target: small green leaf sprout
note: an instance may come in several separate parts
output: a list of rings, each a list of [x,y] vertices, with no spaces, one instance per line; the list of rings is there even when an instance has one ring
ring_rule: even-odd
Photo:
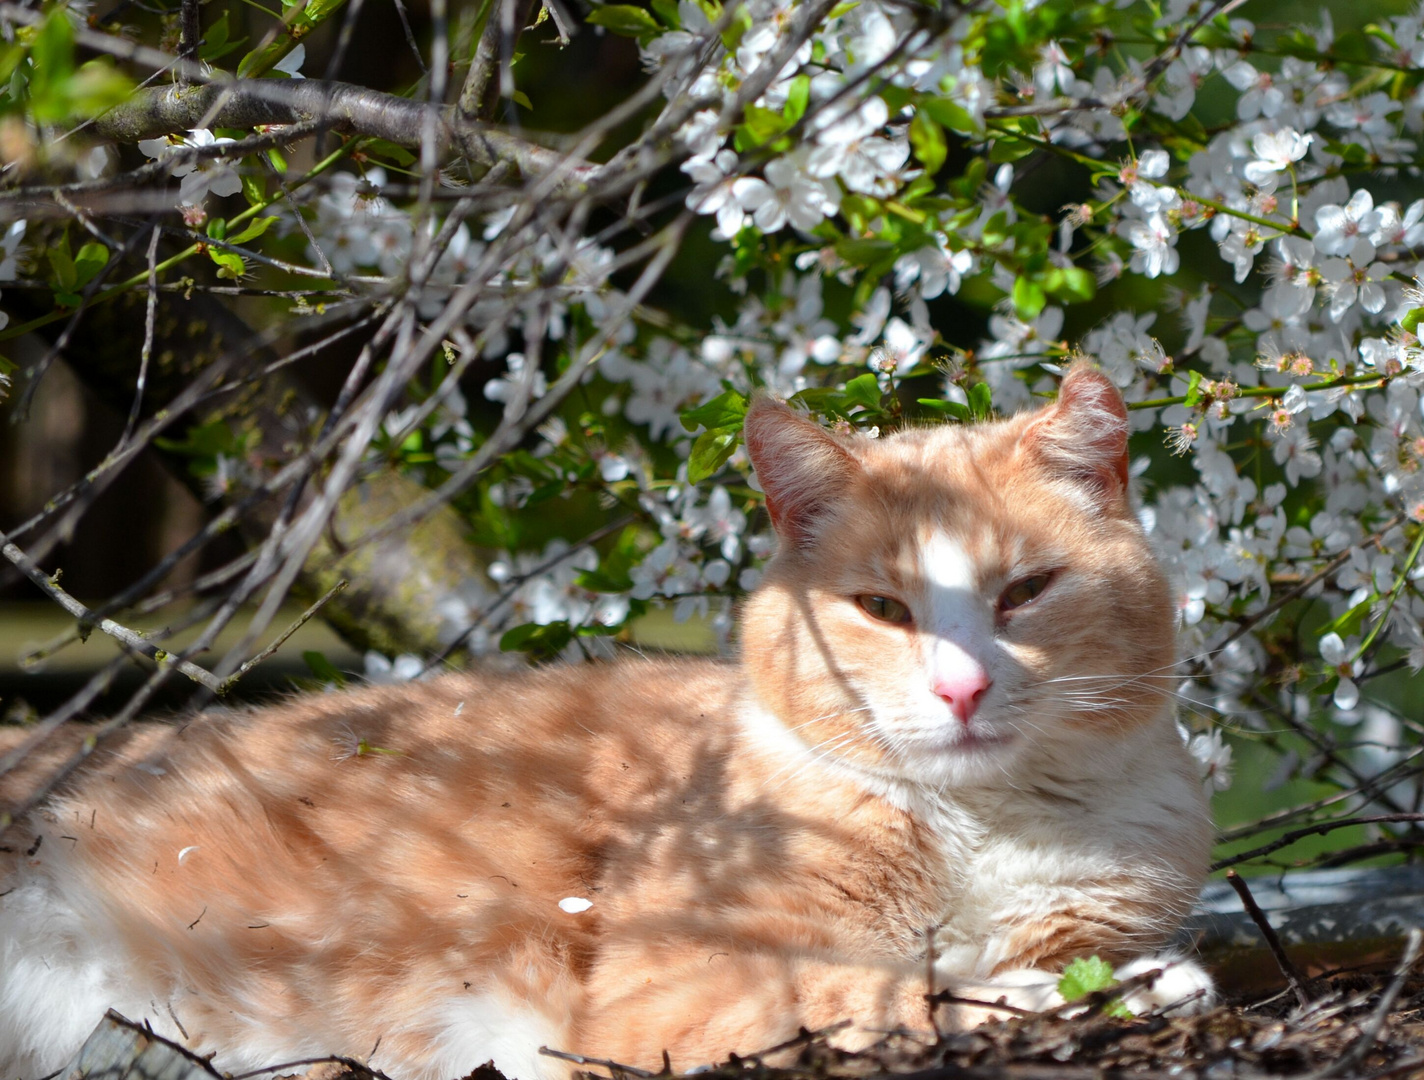
[[[1058,984],[1058,989],[1065,1002],[1077,1001],[1091,994],[1111,988],[1117,983],[1113,968],[1109,963],[1095,955],[1090,957],[1079,957],[1066,966]],[[1120,999],[1114,999],[1101,1011],[1106,1015],[1130,1019],[1133,1014]]]

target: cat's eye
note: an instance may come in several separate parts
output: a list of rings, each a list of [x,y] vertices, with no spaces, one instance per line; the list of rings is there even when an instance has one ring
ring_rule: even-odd
[[[1049,583],[1051,575],[1045,573],[1022,579],[1010,585],[1001,595],[998,606],[1001,612],[1020,608],[1034,600],[1042,593]]]
[[[905,604],[893,598],[875,595],[862,595],[855,598],[858,605],[868,614],[878,620],[900,625],[909,625],[912,621],[911,613]]]

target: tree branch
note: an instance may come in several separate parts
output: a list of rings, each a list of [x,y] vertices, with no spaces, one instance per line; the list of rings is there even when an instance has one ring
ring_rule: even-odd
[[[59,586],[57,578],[47,575],[19,548],[0,532],[0,552],[35,585],[79,621],[81,626],[96,627],[132,651],[137,652],[160,664],[172,664],[185,675],[218,695],[225,693],[225,686],[208,671],[184,659],[177,658],[158,648],[134,631],[108,618],[96,618],[93,612]]]
[[[488,93],[495,72],[500,65],[508,62],[519,33],[524,28],[533,7],[533,0],[490,0],[484,27],[459,97],[457,108],[464,122],[487,121],[493,117],[495,103],[504,92],[502,87],[499,94]]]
[[[179,52],[179,58],[190,64],[196,63],[199,58],[199,47],[201,38],[199,0],[182,0],[181,13],[181,34]],[[179,76],[183,83],[190,81],[185,71]]]
[[[339,82],[306,79],[278,82],[274,80],[243,80],[190,87],[156,87],[142,90],[95,121],[91,130],[104,137],[127,143],[188,130],[202,125],[245,128],[317,122],[339,132],[381,138],[404,147],[417,148],[433,107],[420,102]],[[541,176],[561,167],[567,169],[566,194],[576,194],[594,171],[593,165],[567,163],[564,155],[444,107],[435,109],[436,150],[443,160],[462,155],[482,174],[502,162],[512,165],[523,178]]]

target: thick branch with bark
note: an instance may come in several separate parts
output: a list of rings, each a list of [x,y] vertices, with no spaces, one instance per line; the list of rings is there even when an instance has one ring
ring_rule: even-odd
[[[144,89],[96,120],[91,128],[101,136],[126,143],[211,126],[246,128],[320,121],[334,131],[384,139],[403,147],[418,148],[433,111],[437,156],[443,160],[464,157],[479,175],[501,163],[512,167],[517,177],[538,177],[563,167],[568,175],[560,193],[574,195],[593,172],[594,166],[567,163],[566,155],[464,115],[452,107],[436,108],[420,102],[340,82],[306,79],[281,82],[273,80],[244,80],[187,87],[173,86]]]

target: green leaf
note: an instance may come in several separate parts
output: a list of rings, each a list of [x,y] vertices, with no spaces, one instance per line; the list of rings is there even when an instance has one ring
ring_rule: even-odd
[[[89,283],[109,261],[110,252],[103,244],[91,242],[82,246],[74,260],[75,286],[81,288]]]
[[[688,460],[688,479],[690,483],[699,483],[716,473],[736,449],[740,436],[740,425],[733,427],[709,429],[695,440]]]
[[[654,12],[664,25],[671,29],[681,29],[681,21],[676,0],[650,0],[650,5]]]
[[[243,77],[256,77],[266,74],[285,57],[313,30],[342,7],[347,0],[308,0],[300,9],[301,0],[292,0],[291,4],[284,0],[284,20],[286,32],[246,54],[238,64],[238,74]]]
[[[869,238],[845,240],[835,245],[836,254],[853,266],[868,267],[895,253],[895,244],[884,240]]]
[[[407,149],[385,139],[363,139],[362,146],[363,151],[369,156],[375,156],[407,168],[417,161],[416,156]]]
[[[1030,323],[1040,315],[1046,303],[1046,295],[1042,286],[1037,282],[1021,275],[1015,281],[1012,295],[1015,308],[1020,319]]]
[[[33,68],[31,91],[32,97],[37,99],[68,78],[73,73],[73,30],[64,7],[55,7],[50,13],[34,37],[31,47],[31,57]]]
[[[519,90],[514,90],[511,95],[513,100],[519,105],[528,110],[533,111],[532,103],[525,93]]]
[[[642,556],[639,542],[640,530],[638,526],[630,525],[624,528],[613,546],[601,561],[598,569],[580,574],[576,580],[580,587],[596,592],[617,593],[629,591],[633,584],[629,572],[640,560]]]
[[[228,13],[224,12],[221,17],[208,27],[202,36],[203,42],[199,50],[199,58],[208,62],[213,62],[234,51],[248,41],[247,37],[229,41],[230,28],[228,22]]]
[[[969,407],[959,402],[939,399],[918,398],[917,403],[933,412],[960,422],[967,422],[971,420],[971,413]]]
[[[46,257],[54,273],[58,285],[67,292],[72,292],[76,286],[77,278],[76,270],[70,250],[67,232],[64,232],[57,244],[52,245],[46,249]]]
[[[1066,1002],[1081,1000],[1091,994],[1111,988],[1116,982],[1112,966],[1097,956],[1076,958],[1066,966],[1058,984],[1059,992]],[[1115,1001],[1104,1010],[1107,1015],[1129,1018],[1133,1015],[1121,1001]]]
[[[243,244],[262,235],[274,224],[279,220],[277,216],[269,216],[255,219],[248,224],[248,226],[235,235],[227,238],[227,242],[234,244]]]
[[[991,419],[993,415],[992,396],[992,390],[988,383],[982,382],[970,388],[967,394],[969,402],[968,408],[973,419],[981,421]]]
[[[330,662],[322,652],[313,650],[302,651],[302,658],[315,678],[325,683],[333,683],[339,688],[344,688],[346,684],[345,675]]]
[[[970,112],[957,103],[942,98],[927,98],[920,103],[919,109],[942,126],[961,134],[977,134],[980,129]]]
[[[1092,993],[1108,989],[1116,983],[1112,966],[1095,955],[1091,957],[1078,957],[1066,966],[1058,985],[1059,992],[1066,1002],[1076,1001]]]
[[[924,111],[916,111],[909,128],[909,141],[916,157],[925,167],[928,175],[934,175],[943,165],[947,155],[947,144],[942,127]]]
[[[244,260],[236,253],[209,247],[208,252],[211,259],[219,268],[217,277],[238,280],[247,273]]]
[[[996,164],[1012,162],[1019,160],[1034,152],[1037,148],[1031,143],[1023,140],[1012,138],[1001,138],[994,141],[990,148],[989,161]]]
[[[1090,272],[1079,267],[1052,267],[1045,276],[1044,285],[1046,291],[1058,298],[1067,302],[1091,300],[1095,294],[1096,288],[1095,278]]]
[[[1417,327],[1421,321],[1424,321],[1424,307],[1410,309],[1400,320],[1400,326],[1406,331],[1418,335]]]
[[[69,121],[94,116],[122,102],[132,92],[133,84],[115,70],[108,60],[92,60],[75,70],[73,29],[64,8],[56,6],[34,35],[30,51],[32,64],[29,82],[29,107],[36,120],[52,122]]]
[[[250,206],[260,205],[266,201],[266,175],[262,173],[250,173],[242,176],[242,194]]]
[[[739,429],[747,410],[747,400],[735,390],[729,390],[699,406],[683,411],[680,416],[683,427],[690,432],[695,432],[699,426],[709,429],[722,428]]]
[[[751,149],[766,144],[782,134],[789,128],[790,124],[782,113],[758,105],[748,105],[744,111],[744,123],[738,128],[739,134],[745,134],[746,149]]]
[[[1183,404],[1190,408],[1198,407],[1203,399],[1201,388],[1202,376],[1200,372],[1192,371],[1188,377],[1188,385],[1185,392]]]
[[[547,659],[557,655],[573,638],[574,634],[567,621],[558,621],[546,624],[529,623],[512,628],[501,637],[499,644],[501,651],[522,651],[540,659]]]
[[[1378,597],[1373,594],[1349,609],[1336,618],[1322,630],[1322,634],[1334,632],[1345,638],[1358,633],[1369,613],[1371,606]]]
[[[811,81],[809,76],[803,74],[795,77],[791,82],[786,103],[783,109],[783,116],[788,122],[793,124],[801,119],[805,113],[809,103],[811,86]]]
[[[662,28],[649,12],[642,8],[630,5],[608,4],[597,8],[587,18],[587,22],[604,27],[619,35],[637,38],[648,36],[656,36],[662,32]]]
[[[724,47],[730,51],[734,51],[745,33],[752,28],[753,21],[746,4],[737,4],[727,27],[723,30],[721,37]],[[710,23],[717,21],[709,16]]]
[[[847,406],[861,405],[874,412],[882,412],[882,396],[877,377],[872,373],[866,373],[846,382],[844,394]]]

